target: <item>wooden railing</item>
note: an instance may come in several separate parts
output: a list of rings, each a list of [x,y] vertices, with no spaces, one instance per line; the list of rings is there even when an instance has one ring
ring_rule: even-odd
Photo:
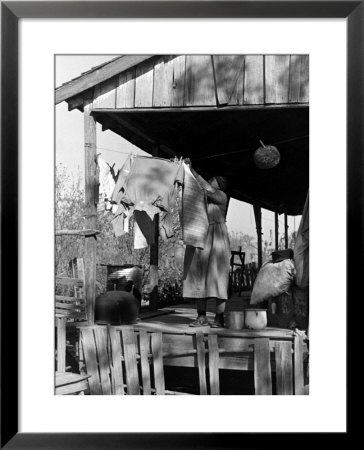
[[[200,395],[220,395],[219,370],[227,369],[250,370],[254,372],[254,395],[305,395],[305,360],[309,356],[302,336],[291,331],[275,329],[269,330],[232,332],[227,331],[207,334],[200,330],[188,330],[188,334],[166,329],[148,329],[149,324],[145,324],[145,328],[140,324],[135,326],[80,326],[83,359],[87,372],[91,377],[89,381],[91,395],[156,395],[177,394],[182,392],[165,391],[164,366],[171,365],[182,367],[194,367],[198,368],[199,390]],[[207,378],[205,368],[209,369]]]

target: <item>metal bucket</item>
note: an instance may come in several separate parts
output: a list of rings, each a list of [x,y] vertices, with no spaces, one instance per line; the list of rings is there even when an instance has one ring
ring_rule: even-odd
[[[262,308],[247,308],[245,311],[246,318],[245,321],[246,328],[250,329],[259,330],[265,328],[267,325],[267,310]]]
[[[141,293],[143,272],[141,266],[133,265],[121,265],[123,266],[107,265],[107,291],[116,290],[124,290],[130,280],[135,288]]]
[[[225,314],[226,323],[226,327],[229,329],[236,330],[240,330],[244,328],[244,318],[245,316],[244,311],[230,311]]]

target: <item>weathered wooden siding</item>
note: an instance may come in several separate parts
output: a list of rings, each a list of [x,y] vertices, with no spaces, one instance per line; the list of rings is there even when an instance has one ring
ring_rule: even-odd
[[[309,55],[170,55],[162,55],[153,57],[118,75],[95,86],[93,108],[149,108],[205,106],[273,105],[309,103]],[[72,98],[68,102],[72,109]]]

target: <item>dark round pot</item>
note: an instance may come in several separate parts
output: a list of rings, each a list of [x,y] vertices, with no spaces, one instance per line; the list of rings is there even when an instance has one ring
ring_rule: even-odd
[[[126,324],[132,324],[136,322],[139,308],[138,302],[132,294],[124,291],[108,291],[96,298],[95,307],[95,322],[99,324],[121,325]]]

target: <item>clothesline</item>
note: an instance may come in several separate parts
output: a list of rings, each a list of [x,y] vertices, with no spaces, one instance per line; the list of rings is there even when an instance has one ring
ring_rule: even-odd
[[[196,161],[198,161],[217,157],[222,156],[235,154],[245,152],[250,150],[254,150],[257,148],[255,147],[248,147],[250,148],[246,148],[239,150],[212,155],[200,158],[196,158]],[[293,142],[299,140],[305,139],[309,137],[309,135],[304,135],[304,136],[278,141],[271,144],[272,145],[277,145],[285,143]]]
[[[97,149],[100,150],[104,150],[118,153],[128,155],[133,154],[133,152],[123,152],[125,151],[111,149],[97,146]],[[140,155],[143,156],[147,156],[145,155]],[[150,155],[146,154],[149,156],[152,156]]]
[[[250,148],[246,148],[239,150],[228,152],[221,153],[208,156],[200,158],[196,158],[197,161],[223,156],[228,155],[240,153],[255,149],[255,147],[248,147]],[[304,136],[288,139],[275,142],[270,145],[277,145],[286,143],[293,142],[300,140],[305,139],[309,137],[309,135],[304,135]],[[101,147],[98,146],[97,149],[109,151],[127,155],[131,154],[131,151],[127,152]],[[142,155],[145,156],[147,155]],[[148,155],[151,156],[153,155]]]

